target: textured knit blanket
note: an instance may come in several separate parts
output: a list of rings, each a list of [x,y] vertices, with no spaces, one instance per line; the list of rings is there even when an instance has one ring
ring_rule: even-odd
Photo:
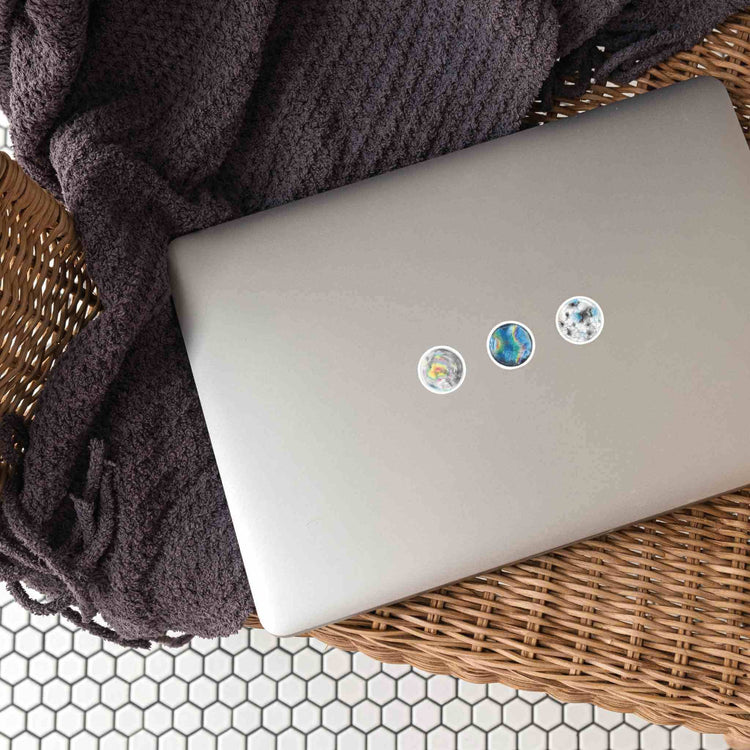
[[[9,115],[16,155],[24,168],[72,211],[104,310],[71,343],[53,369],[31,425],[7,417],[0,427],[0,456],[15,465],[0,502],[0,575],[20,603],[37,613],[59,613],[103,636],[138,646],[169,638],[168,633],[223,635],[238,630],[253,604],[171,301],[164,251],[172,237],[515,131],[536,96],[551,97],[566,75],[583,86],[593,78],[628,80],[678,49],[690,46],[741,3],[715,0],[193,0],[0,0],[0,108]]]

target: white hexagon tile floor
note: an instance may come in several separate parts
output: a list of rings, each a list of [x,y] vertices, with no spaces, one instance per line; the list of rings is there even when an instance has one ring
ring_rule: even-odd
[[[445,676],[434,676],[405,666],[383,665],[363,655],[331,649],[313,638],[275,638],[262,631],[243,631],[231,637],[213,640],[195,639],[190,645],[174,651],[156,646],[150,653],[125,649],[75,629],[60,618],[30,616],[0,586],[0,750],[90,750],[236,750],[422,750],[717,750],[727,747],[721,736],[658,727],[633,716],[601,710],[585,704],[562,704],[540,693],[518,691],[499,685],[476,685]],[[12,151],[5,118],[0,114],[0,150]]]
[[[0,748],[27,749],[188,750],[303,750],[485,750],[716,750],[727,747],[721,737],[651,725],[635,716],[604,711],[585,704],[564,705],[540,693],[518,691],[499,685],[477,685],[444,676],[436,676],[404,666],[383,665],[361,654],[351,655],[310,638],[276,638],[262,631],[244,631],[232,637],[212,640],[196,639],[189,646],[174,650],[158,647],[146,653],[109,644],[58,619],[30,616],[3,589],[0,595]]]

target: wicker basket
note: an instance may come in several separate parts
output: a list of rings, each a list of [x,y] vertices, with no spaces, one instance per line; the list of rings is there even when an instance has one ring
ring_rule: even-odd
[[[565,701],[587,701],[612,710],[634,712],[656,723],[681,724],[699,731],[725,733],[734,747],[750,747],[750,574],[750,488],[525,561],[316,631],[314,636],[336,647],[362,651],[382,661],[408,663],[430,672],[451,674],[475,682],[500,682],[523,689],[545,691]],[[31,418],[36,397],[54,361],[73,335],[98,312],[98,304],[69,215],[6,156],[0,153],[0,217],[5,224],[0,252],[0,413],[15,411]],[[567,116],[699,74],[721,78],[730,92],[747,138],[750,134],[750,13],[732,16],[700,45],[654,68],[632,86],[595,86],[581,99],[560,99],[551,111],[534,110],[528,117],[531,123]],[[245,624],[258,628],[258,619],[250,617]]]

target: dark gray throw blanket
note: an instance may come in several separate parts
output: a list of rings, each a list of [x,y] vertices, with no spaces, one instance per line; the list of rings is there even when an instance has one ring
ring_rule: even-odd
[[[48,379],[31,426],[7,417],[0,428],[0,455],[16,465],[0,504],[0,575],[20,603],[37,613],[59,613],[106,637],[142,646],[170,631],[213,637],[237,631],[253,604],[171,302],[165,257],[167,242],[175,236],[515,131],[536,95],[552,96],[565,75],[584,84],[593,77],[627,80],[678,49],[688,47],[741,4],[723,0],[285,0],[0,0],[0,107],[9,115],[16,154],[24,168],[72,210],[104,310],[73,340]],[[45,595],[31,597],[24,584]]]

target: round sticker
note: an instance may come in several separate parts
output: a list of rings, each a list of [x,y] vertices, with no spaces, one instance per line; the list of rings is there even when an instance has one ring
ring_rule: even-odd
[[[418,364],[418,376],[423,386],[430,392],[442,395],[451,393],[457,390],[463,382],[466,372],[466,368],[464,360],[460,353],[451,347],[447,346],[436,346],[429,349],[420,357]]]
[[[530,329],[521,323],[514,321],[506,321],[493,327],[488,337],[487,346],[489,356],[495,364],[504,369],[515,369],[526,365],[532,359],[535,349],[535,343],[533,335]]]
[[[562,303],[558,309],[556,317],[556,327],[561,336],[568,342],[579,345],[591,343],[600,335],[604,324],[604,316],[600,305],[590,298],[582,296],[575,296]]]

